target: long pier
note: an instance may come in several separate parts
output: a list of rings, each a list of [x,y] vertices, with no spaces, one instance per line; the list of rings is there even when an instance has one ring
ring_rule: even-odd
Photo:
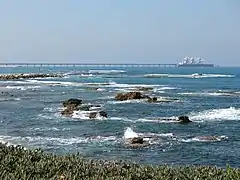
[[[150,67],[177,67],[177,64],[147,64],[129,63],[0,63],[0,66],[3,67],[17,66],[24,67],[57,67],[61,66],[68,67]]]

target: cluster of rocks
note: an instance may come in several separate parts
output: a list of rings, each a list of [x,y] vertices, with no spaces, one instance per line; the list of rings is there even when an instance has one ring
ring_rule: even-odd
[[[9,96],[13,97],[15,95],[13,95],[8,92],[1,92],[0,95],[3,96]]]
[[[55,77],[62,77],[61,75],[57,74],[41,74],[43,73],[37,74],[25,74],[21,73],[23,74],[0,74],[0,80],[4,80],[19,79],[25,79],[36,78],[40,78]]]
[[[69,116],[71,117],[73,115],[74,111],[88,111],[88,118],[93,119],[97,117],[97,115],[107,118],[107,114],[106,112],[101,110],[99,111],[91,111],[91,109],[101,109],[101,106],[99,105],[86,104],[82,104],[82,100],[78,99],[71,98],[63,102],[63,106],[64,108],[61,114],[65,116]]]
[[[144,96],[140,93],[142,92],[129,92],[124,94],[122,93],[118,93],[115,97],[116,100],[119,101],[123,101],[137,99],[143,99],[147,97],[145,96]]]
[[[141,136],[137,137],[129,138],[127,140],[127,147],[136,148],[141,148],[149,145],[149,142],[148,141],[144,141],[144,137],[140,137]],[[192,122],[189,118],[188,116],[179,116],[176,122],[180,123],[185,124]],[[151,138],[153,137],[149,137],[147,138]],[[169,120],[171,120],[170,118]],[[212,139],[214,139],[213,137]]]
[[[125,93],[119,93],[115,96],[115,100],[119,101],[134,100],[147,99],[147,102],[151,103],[158,102],[170,102],[176,99],[172,99],[162,98],[158,99],[157,97],[151,97],[147,95],[143,95],[142,93],[138,91],[133,91],[135,92],[128,92],[124,94]],[[148,88],[143,87],[147,92]]]

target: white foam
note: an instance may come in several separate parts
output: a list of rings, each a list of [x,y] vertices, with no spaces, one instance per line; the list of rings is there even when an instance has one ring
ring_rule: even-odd
[[[114,136],[110,136],[104,137],[105,136],[86,137],[75,137],[63,138],[49,137],[45,137],[37,136],[33,137],[27,136],[28,137],[10,136],[0,136],[0,141],[7,142],[15,144],[17,143],[20,144],[41,145],[46,145],[50,144],[59,145],[69,145],[81,143],[100,143],[110,141],[114,141],[118,139]]]
[[[155,84],[151,85],[145,84],[120,84],[122,83],[119,84],[114,82],[110,82],[109,85],[106,86],[108,87],[123,88],[129,88],[127,89],[131,88],[135,88],[148,87],[160,87],[164,85],[159,85]]]
[[[84,77],[93,77],[93,74],[82,74],[79,76]]]
[[[111,117],[108,119],[113,120],[120,121],[133,122],[135,121],[133,120],[131,120],[127,118],[121,117]]]
[[[85,111],[79,110],[81,111],[74,111],[72,115],[72,118],[75,119],[84,119],[82,120],[90,119],[89,117],[90,113],[95,112],[97,113],[95,118],[92,119],[103,120],[107,119],[106,118],[102,116],[96,111]]]
[[[41,128],[43,127],[38,127],[36,128],[29,128],[30,131],[41,131],[39,132],[48,131],[67,131],[71,129],[69,128],[63,128],[51,127]]]
[[[145,122],[149,122],[160,123],[176,123],[177,121],[177,117],[165,117],[161,118],[141,118],[135,121]]]
[[[15,89],[25,91],[23,90],[32,89],[38,89],[42,87],[40,86],[6,86],[7,89]]]
[[[118,101],[107,101],[108,104],[119,104],[132,103],[143,103],[147,101],[142,99],[143,100],[136,100],[134,99],[132,100]]]
[[[216,138],[211,138],[213,139],[209,138],[209,140],[206,136],[206,138],[202,137],[204,138],[200,137],[195,137],[187,139],[181,139],[178,141],[185,142],[213,142],[220,141],[225,139],[229,139],[228,138],[227,136],[216,136]]]
[[[30,82],[24,81],[0,81],[1,84],[32,84]]]
[[[126,71],[122,70],[89,70],[89,73],[102,74],[113,74],[122,73],[126,73]]]
[[[133,131],[130,127],[127,127],[124,133],[124,138],[127,139],[134,138],[135,137],[139,137],[137,133]]]
[[[225,78],[229,77],[227,78],[235,77],[235,75],[223,74],[203,74],[195,73],[193,74],[145,74],[144,77],[153,78]]]
[[[175,135],[172,133],[159,133],[161,134],[157,133],[138,133],[140,136],[145,137],[143,136],[148,137],[172,137]]]
[[[225,92],[220,91],[216,92],[192,92],[178,93],[178,94],[182,95],[197,96],[240,96],[240,94],[237,92]]]
[[[156,88],[155,91],[169,90],[173,90],[178,89],[180,88],[166,86],[164,87]]]
[[[191,120],[196,121],[207,121],[224,120],[240,120],[240,109],[234,107],[230,107],[230,108],[217,109],[207,110],[202,112],[196,113],[191,113],[189,116]]]
[[[47,112],[56,112],[57,110],[53,108],[49,107],[45,107],[43,110]]]
[[[88,83],[70,82],[64,81],[42,81],[34,79],[35,80],[26,80],[29,82],[35,84],[46,84],[55,86],[59,85],[57,86],[84,86],[89,87],[87,86],[91,87],[94,86],[98,86],[98,87],[111,85],[111,83],[100,83],[96,82]]]
[[[107,90],[103,88],[97,88],[97,91],[102,92]]]

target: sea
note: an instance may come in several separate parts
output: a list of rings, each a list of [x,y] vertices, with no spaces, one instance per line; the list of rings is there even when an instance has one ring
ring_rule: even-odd
[[[221,67],[211,68],[189,68],[125,67],[66,67],[0,67],[1,74],[18,73],[59,73],[64,77],[54,78],[45,78],[6,80],[0,80],[0,142],[15,145],[20,145],[31,149],[40,148],[48,153],[63,154],[78,153],[87,158],[115,160],[128,160],[143,164],[160,165],[164,164],[173,165],[214,165],[225,168],[227,164],[233,167],[240,167],[240,161],[240,68]],[[98,117],[90,120],[83,111],[75,112],[72,117],[61,116],[61,112],[63,108],[62,102],[71,98],[81,99],[84,104],[100,105],[102,110],[108,113],[108,118]],[[138,100],[116,101],[114,97],[119,93],[124,93],[140,90],[143,94],[158,98],[160,102],[150,103],[145,100]],[[132,136],[144,136],[149,143],[147,147],[135,148],[126,145],[126,139]],[[176,121],[177,117],[182,115],[188,116],[192,123],[181,124]]]

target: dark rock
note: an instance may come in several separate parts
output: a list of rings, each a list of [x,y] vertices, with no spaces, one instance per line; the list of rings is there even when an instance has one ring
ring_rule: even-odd
[[[145,97],[139,92],[129,92],[124,94],[122,93],[118,93],[115,97],[116,100],[121,101],[129,100],[136,99],[142,99]]]
[[[128,139],[128,143],[125,144],[125,147],[130,148],[137,148],[137,149],[145,147],[150,145],[149,142],[147,142],[143,140],[143,137],[136,137]]]
[[[108,118],[107,117],[107,113],[105,111],[102,111],[98,112],[90,112],[89,117],[91,119],[92,119],[96,118],[98,114],[102,117]]]
[[[131,138],[130,141],[131,144],[143,144],[143,142],[144,142],[142,137],[133,137],[135,138]]]
[[[183,124],[192,122],[191,119],[190,121],[188,116],[179,116],[178,119],[179,124],[180,123],[184,123]]]
[[[73,114],[74,110],[69,108],[64,109],[61,113],[62,115],[67,116],[71,116]]]
[[[97,114],[97,112],[92,112],[89,114],[89,118],[92,119],[96,118]]]
[[[82,100],[72,98],[70,99],[69,99],[63,102],[63,106],[66,107],[70,105],[73,106],[77,106],[82,104]]]
[[[152,97],[154,98],[149,97],[148,100],[148,102],[151,102],[149,103],[153,102],[157,102],[157,97]]]
[[[100,116],[108,118],[107,117],[107,113],[105,111],[101,111],[99,112]]]

